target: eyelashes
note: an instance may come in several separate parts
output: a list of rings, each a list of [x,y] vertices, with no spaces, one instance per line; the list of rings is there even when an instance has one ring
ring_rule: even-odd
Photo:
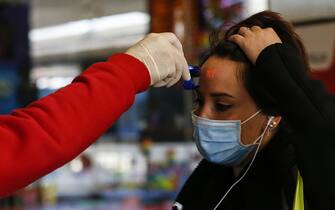
[[[216,103],[215,105],[215,109],[218,111],[223,112],[231,108],[232,105],[228,104]]]

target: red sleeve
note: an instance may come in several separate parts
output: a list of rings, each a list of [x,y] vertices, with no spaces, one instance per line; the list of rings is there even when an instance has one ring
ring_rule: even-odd
[[[67,86],[50,95],[39,100],[22,109],[15,110],[12,114],[0,116],[0,198],[25,186],[56,169],[74,158],[83,151],[110,127],[132,104],[136,93],[146,90],[150,83],[150,77],[145,65],[136,59],[126,54],[116,54],[107,61],[94,64]]]

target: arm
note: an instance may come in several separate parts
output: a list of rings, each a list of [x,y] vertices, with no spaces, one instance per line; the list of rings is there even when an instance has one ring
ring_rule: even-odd
[[[131,56],[124,54],[119,54],[111,57],[108,61],[94,64],[68,86],[56,92],[33,103],[26,108],[17,110],[11,114],[0,117],[0,148],[1,152],[0,169],[0,197],[8,194],[28,184],[68,162],[82,152],[112,125],[124,111],[128,109],[133,102],[136,93],[146,90],[150,83],[150,76],[144,64]]]
[[[275,44],[269,46],[262,51],[257,60],[256,64],[258,77],[262,83],[277,100],[282,117],[288,121],[295,131],[292,136],[288,136],[294,147],[298,166],[303,178],[305,195],[308,203],[312,209],[332,209],[334,206],[333,202],[335,198],[335,168],[334,164],[335,160],[335,104],[334,97],[326,92],[323,88],[320,81],[314,81],[310,80],[304,71],[304,66],[296,51],[289,46],[282,44]]]
[[[68,86],[32,104],[26,108],[14,111],[11,115],[0,116],[0,197],[8,194],[28,184],[61,166],[74,158],[91,144],[113,124],[132,104],[136,93],[146,90],[150,85],[161,86],[171,86],[177,82],[182,75],[187,81],[190,77],[180,42],[173,33],[162,33],[160,34],[149,34],[142,40],[127,50],[126,54],[113,55],[108,61],[94,64]]]
[[[286,44],[282,44],[281,40],[272,28],[267,28],[263,29],[258,26],[254,26],[250,28],[241,27],[237,34],[230,36],[229,40],[235,42],[240,46],[252,63],[256,65],[257,69],[255,73],[259,77],[259,82],[264,84],[264,87],[271,92],[275,96],[280,107],[290,122],[297,128],[309,129],[317,127],[325,128],[329,131],[335,129],[335,112],[334,107],[335,101],[334,96],[327,94],[320,82],[310,80],[305,72],[305,68],[303,60],[299,55],[296,49]],[[309,115],[314,116],[312,121]]]
[[[260,27],[255,26],[248,30],[244,27],[240,27],[239,34],[230,36],[230,40],[235,42],[241,47],[248,57],[256,66],[256,71],[254,72],[259,83],[263,85],[276,100],[282,117],[288,122],[295,131],[287,136],[294,146],[298,167],[303,177],[305,197],[311,209],[333,209],[335,197],[335,164],[335,97],[327,93],[319,81],[313,81],[309,79],[305,72],[305,67],[301,57],[294,48],[286,44],[281,44],[281,41],[272,28],[261,29]]]
[[[335,96],[326,92],[321,81],[314,81],[309,78],[305,71],[302,59],[294,48],[286,44],[274,44],[265,48],[260,54],[256,62],[256,73],[258,79],[270,93],[275,96],[282,113],[294,128],[301,130],[311,129],[315,130],[316,128],[330,131],[334,136],[335,120]]]

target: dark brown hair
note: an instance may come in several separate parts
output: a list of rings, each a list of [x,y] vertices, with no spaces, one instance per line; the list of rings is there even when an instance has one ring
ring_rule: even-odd
[[[210,56],[216,56],[242,63],[244,67],[242,70],[237,72],[237,75],[240,75],[247,90],[258,106],[265,113],[269,115],[279,115],[279,112],[276,99],[268,92],[267,88],[260,85],[260,84],[254,76],[252,72],[254,72],[253,68],[255,68],[239,46],[232,42],[228,41],[228,37],[238,33],[239,28],[243,26],[251,28],[253,26],[259,26],[262,28],[272,27],[279,36],[283,43],[293,46],[303,59],[307,71],[308,68],[308,61],[305,49],[299,36],[295,32],[292,24],[282,18],[280,14],[270,11],[263,11],[252,16],[232,26],[226,30],[224,30],[225,26],[223,26],[219,29],[213,32],[210,37],[210,48],[201,62],[202,65]]]
[[[258,26],[262,28],[267,28],[272,27],[280,38],[283,43],[288,44],[294,47],[298,51],[300,55],[303,59],[307,71],[309,64],[308,57],[304,46],[299,35],[295,31],[293,25],[289,22],[282,18],[281,14],[271,11],[264,11],[253,15],[246,19],[236,24],[225,30],[227,28],[225,25],[221,26],[218,30],[213,31],[209,37],[210,41],[211,48],[215,47],[219,42],[227,41],[230,36],[234,34],[237,34],[240,27],[246,27],[250,28],[253,26]]]

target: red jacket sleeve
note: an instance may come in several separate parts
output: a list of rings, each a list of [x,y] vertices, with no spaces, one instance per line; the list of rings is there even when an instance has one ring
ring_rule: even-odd
[[[146,90],[150,83],[150,77],[145,65],[136,59],[126,54],[116,54],[107,61],[94,64],[78,77],[69,85],[31,104],[25,108],[16,110],[9,115],[0,115],[0,197],[5,196],[25,186],[56,169],[74,158],[83,151],[110,127],[132,104],[136,93]]]

